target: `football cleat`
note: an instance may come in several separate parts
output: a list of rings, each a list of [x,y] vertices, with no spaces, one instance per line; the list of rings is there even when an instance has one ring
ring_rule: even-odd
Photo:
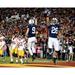
[[[16,63],[18,63],[18,60],[16,60]]]
[[[53,62],[56,66],[57,62],[57,58],[53,58]]]
[[[10,61],[10,63],[13,63],[13,61]]]

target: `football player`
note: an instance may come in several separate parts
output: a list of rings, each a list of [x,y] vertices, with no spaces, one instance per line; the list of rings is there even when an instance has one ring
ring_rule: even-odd
[[[0,35],[0,56],[3,57],[4,57],[3,61],[5,61],[5,60],[4,51],[5,53],[6,47],[6,43],[4,39],[6,38],[2,35]]]
[[[20,59],[20,61],[23,65],[24,61],[23,58],[24,60],[24,55],[25,43],[26,43],[25,39],[21,36],[19,36],[19,40],[18,47],[18,56]]]
[[[52,18],[50,25],[48,27],[48,46],[50,53],[52,50],[53,49],[54,49],[53,54],[53,61],[55,65],[57,62],[58,54],[59,48],[59,44],[58,35],[60,26],[59,28],[59,26],[58,19],[56,18]]]
[[[0,56],[3,56],[4,51],[3,50],[6,44],[4,40],[5,37],[1,35],[0,36]]]
[[[34,19],[30,19],[29,22],[29,24],[27,30],[26,35],[28,38],[28,49],[30,54],[32,58],[32,62],[35,58],[35,55],[36,47],[35,43],[37,42],[36,35],[37,31],[36,33],[36,26],[34,22],[35,22]]]
[[[13,35],[12,37],[11,44],[9,49],[10,51],[10,55],[11,63],[13,63],[13,53],[15,53],[16,58],[17,56],[18,50],[18,39],[17,35]],[[16,59],[16,64],[18,62],[17,58]]]

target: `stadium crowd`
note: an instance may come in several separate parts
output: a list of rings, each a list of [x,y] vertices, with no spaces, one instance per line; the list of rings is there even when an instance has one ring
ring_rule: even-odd
[[[61,28],[61,32],[62,34],[60,40],[61,38],[60,42],[60,46],[59,59],[67,60],[69,58],[69,54],[70,52],[68,48],[66,47],[71,46],[73,48],[73,52],[71,52],[73,56],[73,60],[75,60],[74,57],[75,59],[75,9],[71,8],[0,8],[0,34],[4,35],[7,38],[5,39],[7,44],[9,45],[10,44],[12,35],[16,33],[20,35],[26,36],[25,35],[28,24],[28,20],[31,18],[35,19],[35,23],[37,26],[37,31],[39,32],[37,36],[38,41],[36,51],[37,54],[35,55],[38,57],[50,59],[51,55],[51,53],[50,55],[47,49],[48,32],[47,27],[49,24],[52,17],[56,17],[59,21]],[[6,52],[9,56],[9,50],[8,47]]]

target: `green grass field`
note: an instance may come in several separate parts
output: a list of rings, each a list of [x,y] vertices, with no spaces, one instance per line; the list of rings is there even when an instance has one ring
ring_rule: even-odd
[[[6,56],[8,57],[2,58],[4,57],[0,57],[0,67],[13,67],[17,68],[22,67],[75,67],[75,62],[74,61],[68,62],[67,62],[60,60],[58,61],[57,65],[54,64],[52,60],[51,58],[51,60],[39,58],[37,58],[33,61],[31,61],[31,58],[29,58],[26,60],[24,60],[24,64],[21,64],[20,61],[16,64],[16,60],[15,62],[16,58],[14,56],[14,63],[10,63],[10,57]],[[27,63],[27,61],[28,61],[28,62]]]
[[[41,63],[41,62],[45,63],[46,62],[47,63],[52,62],[52,59],[47,59],[37,58],[33,61],[31,61],[31,58],[26,58],[28,59],[24,59],[24,63],[28,63],[26,62],[31,63]],[[10,64],[10,58],[11,57],[7,56],[4,58],[5,57],[0,57],[0,64]],[[16,62],[16,58],[14,56],[13,60],[14,58],[14,63],[13,64],[17,63]],[[60,63],[61,61],[64,62],[66,61],[59,60]],[[20,64],[20,60],[18,63]],[[19,59],[18,58],[18,60],[19,60]]]
[[[31,58],[26,58],[28,59],[24,59],[24,63],[31,62],[29,63],[36,62],[36,63],[39,62],[39,63],[42,62],[50,62],[52,60],[44,59],[37,58],[33,61],[31,61]],[[6,63],[7,64],[11,63],[10,62],[10,57],[6,56],[4,59],[4,57],[0,57],[0,64]],[[14,58],[14,63],[16,63],[15,60],[16,62],[16,58],[14,56],[13,60]],[[20,63],[20,62],[21,61],[17,62]],[[18,58],[18,60],[19,60],[19,59]]]

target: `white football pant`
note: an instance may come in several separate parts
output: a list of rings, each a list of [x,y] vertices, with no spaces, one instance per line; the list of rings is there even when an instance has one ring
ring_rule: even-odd
[[[48,40],[48,48],[52,49],[54,47],[55,52],[56,51],[59,51],[60,46],[59,45],[59,40],[56,38],[49,37]]]
[[[35,42],[36,43],[37,42],[36,37],[30,37],[32,38],[28,38],[28,48],[30,55],[34,55],[32,54],[36,52]]]

